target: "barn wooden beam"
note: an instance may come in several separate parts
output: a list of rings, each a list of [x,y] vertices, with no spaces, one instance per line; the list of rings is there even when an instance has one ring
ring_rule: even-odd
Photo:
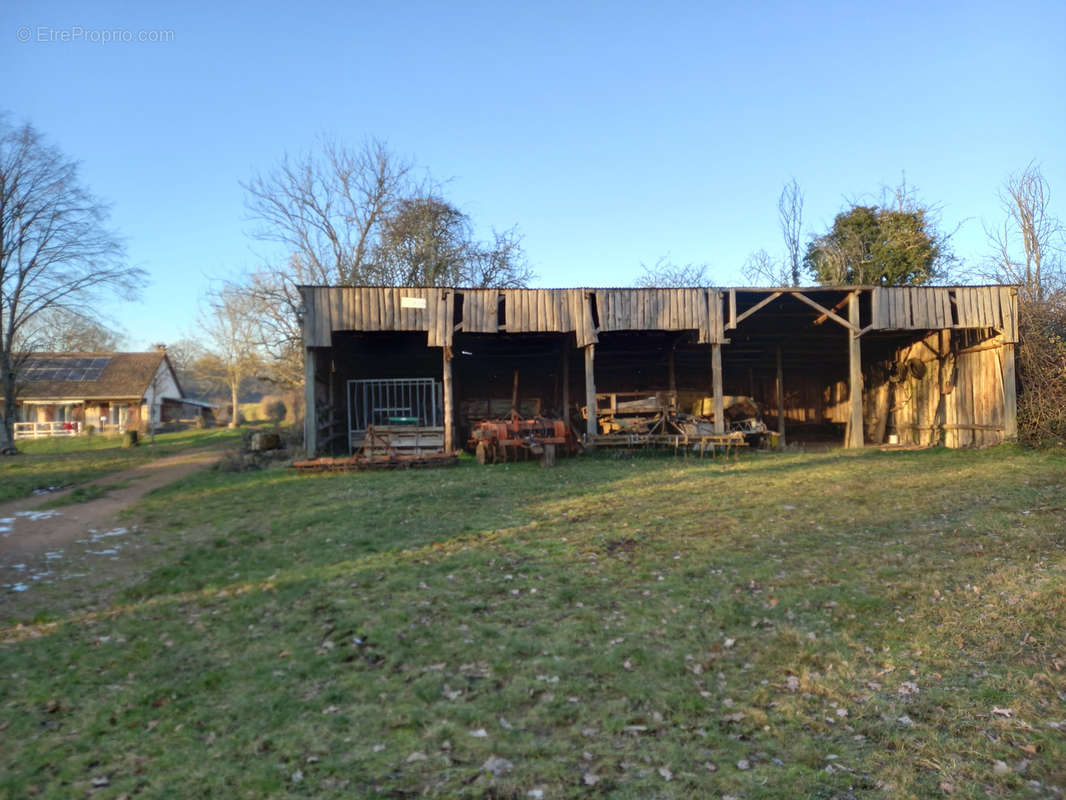
[[[1005,440],[1016,440],[1018,435],[1015,354],[1015,343],[1004,341],[1000,355],[1002,372],[1003,410],[1003,429]]]
[[[454,438],[454,421],[452,367],[452,352],[450,347],[446,346],[442,348],[442,383],[444,427],[444,452],[449,454],[454,452],[455,447]]]
[[[755,305],[745,311],[735,318],[733,325],[734,327],[744,320],[763,308],[776,299],[782,296],[783,292],[777,291],[765,297]]]
[[[713,428],[715,434],[725,433],[722,368],[721,345],[715,342],[712,346],[712,388],[714,407],[714,415]]]
[[[564,335],[562,340],[561,363],[562,418],[568,426],[570,423],[569,411],[570,409],[570,377],[569,360],[570,352],[568,335]]]
[[[850,294],[849,294],[836,303],[831,310],[833,312],[838,312],[846,306],[849,300]],[[830,318],[826,314],[822,314],[813,321],[812,325],[821,325]]]
[[[778,444],[780,448],[785,446],[784,392],[783,379],[782,354],[782,349],[779,343],[776,348],[776,393],[778,424]]]
[[[676,380],[676,343],[668,350],[668,360],[667,364],[668,372],[668,387],[669,391],[676,394],[677,387]]]
[[[855,333],[860,333],[858,318],[857,314],[854,323],[844,319],[831,310],[811,299],[801,292],[793,292],[792,296],[808,305],[844,327],[849,329]],[[857,304],[857,292],[851,292],[848,299],[850,304],[851,298],[855,298]]]
[[[304,379],[305,401],[304,424],[304,448],[308,457],[312,458],[316,455],[318,446],[317,439],[317,421],[316,388],[315,384],[316,376],[315,351],[308,346],[305,350],[305,372]]]
[[[736,290],[731,288],[728,292],[728,317],[726,327],[727,330],[735,329],[737,325]]]
[[[584,349],[587,420],[586,431],[590,444],[594,439],[597,433],[597,417],[596,390],[594,374],[595,344],[588,344]]]
[[[849,413],[845,446],[849,448],[862,448],[864,443],[863,430],[863,415],[861,357],[861,340],[858,328],[859,318],[859,300],[857,292],[851,292],[848,301],[848,317],[851,329],[847,333],[849,344]]]

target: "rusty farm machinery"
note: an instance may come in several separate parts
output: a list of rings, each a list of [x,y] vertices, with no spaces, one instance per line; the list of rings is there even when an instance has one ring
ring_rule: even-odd
[[[576,451],[579,445],[570,426],[563,420],[544,417],[522,418],[515,410],[506,418],[483,420],[473,425],[467,445],[473,452],[479,464],[488,464],[524,460],[537,457],[547,466],[552,464],[556,455],[569,455]]]

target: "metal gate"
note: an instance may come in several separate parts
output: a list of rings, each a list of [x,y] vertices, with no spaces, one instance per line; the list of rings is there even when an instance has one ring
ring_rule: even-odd
[[[363,438],[363,434],[369,425],[380,426],[399,423],[428,427],[443,427],[443,399],[441,383],[433,378],[409,378],[405,379],[364,379],[347,381],[349,436],[349,451],[353,449],[354,442]]]

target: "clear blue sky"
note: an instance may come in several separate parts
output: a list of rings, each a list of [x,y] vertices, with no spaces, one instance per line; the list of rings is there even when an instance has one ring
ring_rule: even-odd
[[[986,253],[981,222],[1000,219],[995,192],[1006,176],[1036,159],[1052,186],[1057,213],[1065,217],[1066,169],[1066,4],[1059,0],[1011,2],[614,4],[369,2],[143,3],[7,0],[0,10],[0,104],[17,122],[30,121],[81,165],[85,184],[113,206],[112,221],[126,239],[130,260],[151,274],[141,303],[112,310],[135,348],[193,330],[198,302],[212,276],[232,276],[259,263],[238,182],[272,167],[284,153],[308,150],[322,132],[355,145],[373,135],[449,183],[447,195],[486,230],[518,225],[541,286],[630,285],[646,261],[709,262],[720,285],[741,284],[740,268],[751,250],[782,251],[775,206],[782,184],[795,176],[806,195],[806,232],[822,232],[849,198],[871,198],[905,174],[924,200],[941,206],[945,229],[962,224],[954,249],[972,262]],[[111,31],[172,31],[170,41],[154,43],[85,41]]]

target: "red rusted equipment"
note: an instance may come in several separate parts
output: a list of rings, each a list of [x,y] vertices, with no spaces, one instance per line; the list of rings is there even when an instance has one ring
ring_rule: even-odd
[[[485,420],[473,426],[467,445],[469,450],[473,451],[480,464],[525,460],[532,456],[554,458],[555,454],[570,455],[578,448],[577,441],[569,425],[563,420],[541,417],[522,419],[513,411],[509,418]]]

